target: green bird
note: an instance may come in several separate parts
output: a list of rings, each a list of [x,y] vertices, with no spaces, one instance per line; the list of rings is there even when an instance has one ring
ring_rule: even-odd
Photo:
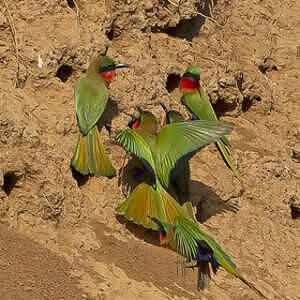
[[[190,196],[190,179],[191,175],[190,174],[189,159],[193,156],[195,152],[192,152],[178,160],[175,167],[171,172],[170,176],[170,180],[174,185],[176,189],[181,205],[188,201]],[[174,123],[183,122],[185,121],[181,113],[175,110],[168,110],[166,106],[162,103],[160,103],[165,112],[165,118],[163,122],[163,126]]]
[[[196,66],[189,66],[186,70],[181,79],[179,84],[181,92],[183,93],[183,102],[187,107],[193,115],[192,114],[193,119],[208,120],[212,120],[217,121],[218,119],[210,101],[209,97],[205,94],[204,90],[200,85],[200,69]],[[231,169],[237,179],[241,182],[243,182],[238,172],[231,159],[229,150],[230,144],[228,140],[225,136],[222,136],[216,143],[224,159],[227,164]]]
[[[229,133],[232,129],[232,124],[226,122],[197,120],[192,122],[182,122],[165,125],[157,134],[157,120],[151,112],[147,111],[141,111],[139,118],[132,123],[132,128],[129,128],[117,131],[115,139],[124,149],[140,159],[153,177],[153,184],[142,183],[137,186],[125,201],[116,208],[117,213],[124,216],[135,223],[157,231],[157,225],[147,215],[151,215],[172,224],[175,216],[180,216],[185,217],[186,213],[182,208],[165,190],[169,185],[169,178],[171,170],[175,167],[176,163],[180,158],[201,147],[215,141],[223,135]]]
[[[98,126],[99,121],[107,104],[109,97],[109,84],[116,75],[115,71],[117,68],[130,67],[126,64],[116,64],[110,57],[104,56],[100,56],[92,61],[88,68],[86,76],[77,81],[74,89],[76,113],[80,132],[76,149],[72,159],[71,160],[71,166],[80,173],[84,175],[93,174],[96,176],[106,176],[110,177],[115,175],[116,171],[112,165],[106,153],[100,137],[100,130]]]
[[[160,244],[169,248],[175,251],[187,259],[187,263],[194,261],[197,263],[191,266],[183,266],[186,268],[191,268],[198,267],[198,285],[197,283],[198,290],[203,290],[211,277],[211,274],[210,267],[215,275],[220,266],[228,272],[238,278],[259,295],[265,298],[265,296],[251,283],[244,278],[237,270],[237,268],[230,258],[216,241],[209,235],[202,230],[200,228],[198,224],[190,218],[175,217],[173,224],[163,222],[157,218],[150,216],[148,217],[157,224],[159,230],[160,240]]]

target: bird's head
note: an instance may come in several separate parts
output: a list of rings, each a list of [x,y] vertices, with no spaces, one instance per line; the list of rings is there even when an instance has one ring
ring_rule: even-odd
[[[160,244],[162,245],[166,243],[167,232],[164,226],[161,221],[154,217],[148,215],[148,216],[151,220],[157,224],[159,233]]]
[[[200,77],[200,71],[199,67],[195,66],[189,66],[184,73],[180,81],[180,89],[184,91],[187,90],[194,90],[199,88],[200,87],[199,83]]]
[[[106,81],[108,83],[110,83],[116,75],[115,70],[119,68],[131,67],[127,64],[116,64],[113,59],[107,56],[98,56],[90,65],[88,70],[88,74],[89,72],[93,72],[100,75],[100,77]]]
[[[175,110],[168,110],[166,106],[162,103],[158,103],[161,105],[165,112],[165,116],[162,127],[163,126],[173,123],[182,122],[184,121],[184,119],[180,112],[179,112]]]
[[[138,115],[137,117],[133,117],[131,121],[129,122],[128,127],[130,127],[132,129],[136,129],[142,125],[143,124],[152,124],[153,129],[155,129],[156,131],[157,126],[157,122],[155,117],[150,111],[142,110],[138,105],[137,109],[138,111]]]

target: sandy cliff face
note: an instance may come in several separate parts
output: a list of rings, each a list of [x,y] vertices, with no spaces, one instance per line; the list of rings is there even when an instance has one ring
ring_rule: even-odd
[[[176,274],[176,254],[157,246],[157,234],[127,223],[123,219],[115,217],[114,209],[125,197],[118,186],[118,178],[91,178],[85,182],[77,181],[68,165],[76,145],[78,132],[74,107],[73,90],[76,80],[83,76],[90,60],[99,54],[106,53],[117,61],[131,64],[135,68],[118,70],[117,78],[111,85],[111,101],[107,111],[113,129],[125,127],[138,104],[152,111],[161,121],[163,116],[159,101],[187,115],[185,108],[180,104],[180,93],[175,87],[179,76],[189,64],[196,64],[202,69],[201,80],[222,119],[236,123],[233,131],[229,138],[232,144],[232,154],[244,181],[242,186],[226,168],[214,144],[209,146],[191,159],[192,181],[191,185],[193,202],[202,208],[199,213],[203,228],[213,235],[232,257],[241,272],[271,299],[296,299],[300,296],[299,271],[299,221],[291,218],[289,205],[291,201],[299,202],[300,104],[299,79],[300,59],[296,54],[296,46],[300,44],[299,3],[292,1],[266,3],[262,1],[219,1],[212,6],[213,1],[127,1],[17,1],[5,0],[1,7],[0,20],[0,186],[1,245],[0,250],[2,275],[0,293],[8,299],[62,299],[64,290],[66,299],[259,299],[252,291],[223,271],[219,271],[205,291],[198,294],[196,287],[196,274],[188,269],[183,276]],[[104,129],[101,134],[114,167],[120,169],[125,153]]]

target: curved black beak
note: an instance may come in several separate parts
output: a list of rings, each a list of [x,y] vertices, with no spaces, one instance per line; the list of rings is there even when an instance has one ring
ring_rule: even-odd
[[[139,111],[140,115],[143,111],[142,108],[138,105],[137,104],[136,109]]]
[[[159,102],[159,103],[162,107],[164,110],[167,115],[169,111],[167,108],[163,103]]]
[[[164,237],[167,235],[167,234],[164,228],[162,223],[161,222],[161,221],[156,218],[149,215],[147,215],[150,219],[158,225],[159,231]]]
[[[116,64],[115,66],[114,64],[114,69],[123,68],[127,68],[132,67],[128,64]]]

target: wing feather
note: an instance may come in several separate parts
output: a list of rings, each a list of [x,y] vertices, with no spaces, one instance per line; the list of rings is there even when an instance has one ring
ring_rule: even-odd
[[[158,230],[157,224],[151,220],[148,216],[152,216],[162,221],[170,224],[174,224],[174,219],[178,216],[184,218],[188,216],[184,209],[164,190],[162,186],[159,186],[156,191],[152,186],[145,183],[140,183],[134,190],[124,202],[119,205],[116,209],[116,211],[119,215],[123,215],[127,219],[133,222],[146,228],[150,228],[154,230]]]
[[[104,82],[92,77],[83,77],[77,81],[74,92],[75,96],[75,105],[79,128],[83,135],[86,135],[91,129],[98,121],[102,114],[106,106],[109,96],[109,92]]]
[[[143,163],[145,164],[148,169],[153,175],[156,179],[155,172],[155,165],[150,147],[143,137],[140,135],[135,131],[131,129],[125,129],[117,131],[115,138],[120,145],[127,151],[133,154],[139,158],[140,158]]]
[[[156,168],[157,174],[162,183],[167,188],[169,184],[169,178],[171,170],[175,167],[176,162],[182,157],[206,145],[219,139],[222,135],[230,133],[232,129],[232,123],[216,121],[200,120],[196,120],[191,122],[181,122],[169,124],[163,127],[157,136],[155,143],[155,150],[157,163]]]

